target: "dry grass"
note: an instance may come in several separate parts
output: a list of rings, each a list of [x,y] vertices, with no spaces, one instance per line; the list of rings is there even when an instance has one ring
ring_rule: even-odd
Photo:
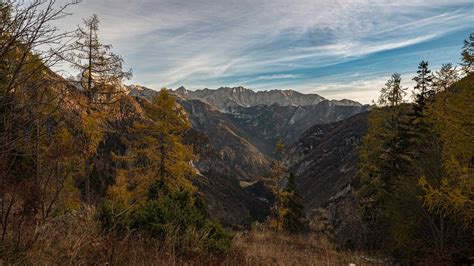
[[[177,253],[170,242],[157,240],[136,234],[118,237],[101,233],[98,223],[95,218],[96,213],[94,209],[85,208],[81,211],[51,221],[48,225],[41,229],[40,236],[35,244],[23,252],[16,253],[8,256],[4,254],[3,262],[7,264],[36,265],[104,265],[108,264],[117,265],[348,265],[352,263],[359,265],[369,264],[361,256],[342,252],[336,252],[329,242],[322,237],[310,236],[288,236],[261,229],[246,233],[237,233],[234,239],[233,252],[225,256],[213,256],[209,254],[191,255],[184,256]],[[0,266],[3,261],[0,257]]]
[[[236,250],[239,250],[242,256],[241,260],[247,265],[349,265],[353,263],[357,265],[372,265],[377,264],[375,260],[368,259],[361,255],[356,253],[338,252],[325,237],[319,236],[314,234],[302,236],[291,236],[277,233],[263,229],[261,230],[255,230],[247,234],[237,234],[234,240],[234,246]]]
[[[122,236],[101,233],[100,226],[96,219],[96,210],[89,208],[85,208],[80,211],[51,221],[48,225],[42,228],[38,239],[33,246],[26,249],[22,252],[17,252],[13,254],[4,254],[4,258],[0,258],[0,266],[3,260],[7,264],[34,265],[149,265],[208,265],[219,261],[219,259],[208,254],[193,255],[186,257],[177,253],[170,241],[159,240],[137,234]]]

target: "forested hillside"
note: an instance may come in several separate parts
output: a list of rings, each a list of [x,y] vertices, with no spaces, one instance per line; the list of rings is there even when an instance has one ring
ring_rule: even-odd
[[[190,162],[195,158],[191,148],[182,141],[189,128],[189,122],[186,114],[167,91],[163,90],[149,102],[126,95],[121,82],[132,74],[122,69],[123,59],[112,52],[110,46],[101,44],[98,37],[99,21],[96,15],[84,21],[84,25],[71,33],[60,33],[49,24],[65,15],[69,6],[57,7],[54,2],[37,1],[28,6],[10,2],[2,3],[1,98],[2,105],[1,144],[1,249],[2,257],[22,260],[25,253],[42,247],[44,252],[57,252],[39,244],[51,225],[55,223],[66,230],[68,223],[81,223],[73,219],[92,209],[97,224],[91,227],[116,237],[130,236],[137,240],[143,234],[163,241],[171,249],[177,249],[184,254],[217,253],[228,252],[232,236],[216,222],[211,220],[190,179],[198,174]],[[49,70],[57,62],[70,62],[81,74],[81,79],[69,81]],[[65,42],[70,35],[76,41],[70,46],[58,42]],[[38,46],[49,44],[52,50],[43,52]],[[58,241],[81,241],[77,234],[78,239],[62,239]],[[66,242],[62,248],[72,248]],[[58,256],[69,256],[58,252]]]
[[[474,38],[472,34],[465,44],[464,56],[464,65],[465,77],[455,82],[455,74],[450,65],[445,65],[442,70],[451,75],[432,75],[427,62],[423,61],[419,65],[418,74],[414,79],[417,83],[414,92],[414,104],[404,104],[401,100],[406,89],[401,86],[399,75],[394,74],[383,89],[378,103],[382,106],[372,111],[369,118],[369,129],[363,140],[360,150],[360,160],[359,169],[360,185],[356,194],[361,208],[363,220],[368,224],[371,231],[365,240],[366,248],[386,251],[391,254],[415,261],[423,257],[432,263],[450,263],[457,259],[473,257],[473,190],[474,186],[473,171],[474,150],[473,146],[474,76],[472,72],[472,55]]]

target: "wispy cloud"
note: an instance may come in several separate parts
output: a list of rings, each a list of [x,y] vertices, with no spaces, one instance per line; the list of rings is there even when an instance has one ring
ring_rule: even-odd
[[[255,79],[260,80],[267,80],[284,79],[294,79],[299,77],[301,75],[289,74],[276,74],[274,75],[268,75],[260,76]]]
[[[432,43],[421,56],[430,55],[435,63],[455,54],[453,44],[443,38],[457,32],[467,33],[474,23],[474,3],[470,0],[352,0],[348,1],[336,0],[317,1],[311,0],[189,0],[85,0],[76,8],[76,14],[62,23],[60,27],[71,28],[81,22],[82,17],[97,13],[101,20],[101,36],[105,42],[113,44],[118,53],[123,55],[128,66],[134,69],[134,82],[154,87],[198,86],[245,85],[255,89],[289,88],[301,90],[323,86],[322,82],[339,73],[349,77],[355,73],[378,73],[368,79],[364,76],[352,76],[350,80],[343,80],[357,88],[376,86],[368,80],[376,80],[395,71],[405,72],[416,68],[385,54],[395,50],[401,59],[405,53],[414,53],[410,48],[420,44]],[[341,86],[332,88],[333,96],[337,90],[348,99],[359,90]],[[429,54],[430,49],[451,47],[442,53]],[[411,65],[414,59],[406,58]],[[384,64],[385,72],[379,68]]]

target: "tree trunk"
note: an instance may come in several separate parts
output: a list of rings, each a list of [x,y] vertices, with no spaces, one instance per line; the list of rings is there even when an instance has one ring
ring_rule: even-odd
[[[89,101],[92,102],[93,95],[92,94],[92,53],[92,26],[90,26],[89,31],[90,29],[89,38],[89,56],[88,75],[88,81],[87,96]]]
[[[164,181],[165,175],[165,152],[164,137],[162,133],[160,136],[160,140],[161,144],[160,149],[161,156],[160,161],[160,175],[161,181]]]
[[[90,172],[89,159],[86,153],[84,153],[84,169],[85,187],[85,197],[86,203],[90,205],[91,203],[91,191]]]

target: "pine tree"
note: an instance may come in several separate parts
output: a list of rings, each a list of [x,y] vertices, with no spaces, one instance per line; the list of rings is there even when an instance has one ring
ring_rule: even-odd
[[[474,33],[471,33],[468,38],[464,40],[464,43],[461,55],[462,57],[462,62],[461,64],[462,68],[466,74],[467,75],[468,75],[474,72]]]
[[[441,68],[435,73],[433,81],[433,87],[435,91],[435,93],[439,93],[445,91],[453,84],[459,80],[459,77],[457,69],[450,63],[446,64],[443,64]]]
[[[285,191],[286,197],[283,206],[282,206],[285,211],[283,218],[283,226],[284,230],[290,233],[301,233],[307,230],[307,225],[305,222],[305,217],[304,208],[302,202],[296,182],[296,178],[294,174],[290,173]]]
[[[414,88],[415,105],[414,109],[415,113],[418,117],[423,115],[423,111],[426,105],[426,101],[434,96],[434,91],[432,87],[433,83],[433,76],[430,69],[428,67],[428,61],[421,61],[418,67],[417,74],[419,74],[412,79],[416,82],[416,86]]]

